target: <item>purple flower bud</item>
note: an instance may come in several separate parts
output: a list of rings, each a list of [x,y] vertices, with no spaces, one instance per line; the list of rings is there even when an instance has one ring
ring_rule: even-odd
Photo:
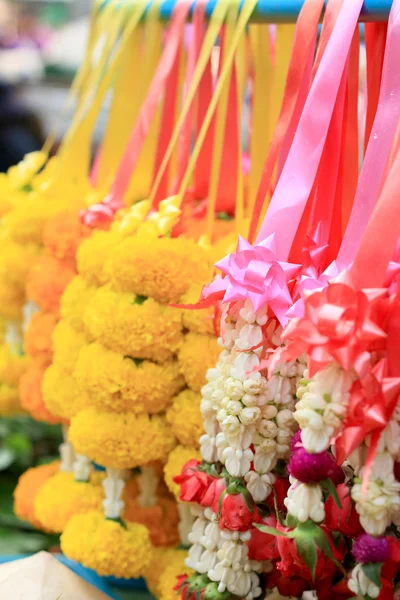
[[[298,450],[301,446],[300,447],[301,441],[301,432],[299,429],[293,436],[291,439],[290,446],[290,452],[292,453]]]
[[[367,533],[363,533],[357,537],[353,545],[352,551],[353,555],[358,563],[379,562],[384,562],[390,558],[390,547],[389,542],[386,537],[379,537],[377,538],[372,536]]]
[[[331,479],[336,486],[344,481],[344,472],[336,463],[332,455],[325,451],[320,453],[312,454],[308,453],[303,447],[299,447],[292,453],[288,467],[288,470],[291,476],[304,483],[317,483],[325,479]]]

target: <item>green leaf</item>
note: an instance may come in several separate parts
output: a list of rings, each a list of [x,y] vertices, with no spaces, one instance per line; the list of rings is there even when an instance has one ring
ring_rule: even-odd
[[[297,551],[300,556],[303,560],[309,569],[312,576],[312,581],[315,581],[315,576],[317,560],[317,548],[313,538],[302,537],[296,540],[296,545]]]
[[[141,305],[149,298],[143,295],[137,295],[134,300],[133,303],[134,304]]]
[[[264,533],[275,536],[281,537],[285,537],[287,538],[292,536],[286,532],[282,532],[273,527],[257,523],[253,523],[254,526],[258,529]]]
[[[227,222],[234,220],[233,219],[233,217],[227,213],[225,212],[218,212],[216,216],[218,220],[228,221]]]
[[[122,358],[127,359],[128,359],[134,362],[136,366],[139,366],[142,362],[143,364],[143,359],[138,359],[128,355],[126,355]]]
[[[297,519],[292,515],[290,514],[288,514],[286,519],[287,525],[289,528],[293,529],[297,527],[298,523]]]
[[[127,523],[120,517],[116,518],[106,517],[106,521],[107,520],[113,521],[119,524],[123,529],[127,530]]]
[[[318,532],[315,541],[318,546],[324,554],[326,556],[346,575],[346,571],[341,563],[334,557],[329,539],[325,533],[321,528],[317,526]]]
[[[285,524],[284,523],[279,511],[277,494],[275,488],[272,488],[272,492],[274,497],[274,506],[277,520],[279,523],[279,524],[283,526]]]
[[[335,486],[333,482],[330,478],[328,478],[320,482],[320,486],[321,486],[323,490],[327,492],[328,496],[332,496],[333,499],[336,505],[339,509],[342,509],[342,505]]]
[[[4,471],[12,465],[16,458],[16,455],[14,451],[9,448],[0,448],[0,471]]]
[[[380,589],[382,587],[381,578],[381,571],[383,563],[370,562],[362,564],[362,570],[367,578]]]

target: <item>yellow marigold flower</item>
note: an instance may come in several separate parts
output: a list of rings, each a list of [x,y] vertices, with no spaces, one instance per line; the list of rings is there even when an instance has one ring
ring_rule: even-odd
[[[217,362],[221,350],[215,337],[193,333],[188,333],[183,339],[179,350],[178,357],[181,370],[189,387],[199,393],[206,382],[206,373],[208,368]]]
[[[89,236],[91,230],[80,222],[78,213],[74,211],[62,211],[56,215],[45,224],[43,235],[43,242],[45,246],[54,257],[60,260],[69,260],[72,266],[75,264],[76,254],[78,247],[82,240]]]
[[[38,492],[34,504],[35,515],[39,522],[49,531],[56,533],[61,533],[65,528],[69,520],[73,515],[86,513],[93,510],[101,510],[104,493],[102,486],[94,485],[89,482],[81,482],[75,481],[73,472],[59,472],[45,482]]]
[[[21,244],[27,244],[31,243],[41,245],[44,226],[47,220],[59,212],[62,206],[62,202],[55,198],[44,198],[42,193],[32,192],[26,194],[23,202],[16,203],[13,209],[4,216],[4,227],[12,239]]]
[[[194,309],[182,309],[182,318],[184,327],[195,333],[204,334],[215,335],[213,321],[213,308],[205,309],[200,310]],[[203,285],[199,284],[192,284],[186,293],[181,297],[180,302],[182,304],[195,304],[199,301]]]
[[[28,358],[20,355],[13,354],[7,344],[0,344],[0,385],[4,383],[12,386],[17,387],[22,374],[26,371],[29,362]]]
[[[68,262],[61,261],[47,254],[43,254],[30,271],[26,287],[28,297],[32,300],[45,312],[50,312],[59,315],[60,301],[62,295],[69,282],[73,279],[76,273],[74,268],[71,267]]]
[[[88,405],[89,401],[85,393],[80,390],[73,376],[65,371],[57,365],[53,364],[45,372],[42,385],[43,397],[46,408],[53,414],[64,419],[68,420],[77,413]]]
[[[86,567],[94,570],[102,576],[113,576],[127,579],[140,577],[146,570],[151,560],[153,551],[147,528],[140,524],[127,523],[126,528],[116,521],[106,519],[101,512],[92,511],[83,515],[74,515],[68,523],[61,538],[61,549],[67,557],[81,563]]]
[[[175,438],[168,425],[164,416],[157,415],[150,417],[145,414],[138,416],[132,413],[116,413],[112,415],[108,412],[101,412],[91,407],[80,412],[72,418],[69,433],[70,440],[77,452],[88,456],[97,463],[107,467],[115,467],[121,469],[134,468],[154,460],[163,460],[175,445]]]
[[[126,500],[123,518],[128,521],[143,524],[149,529],[151,543],[155,546],[176,546],[179,542],[179,534],[178,529],[179,517],[176,502],[171,498],[159,498],[155,506],[147,507],[142,507],[137,498],[131,499]]]
[[[211,277],[210,264],[207,259],[206,253],[194,242],[183,238],[173,238],[161,237],[153,239],[144,236],[139,235],[126,238],[112,250],[106,268],[110,275],[110,279],[116,289],[153,298],[161,303],[178,302],[181,296],[193,281],[201,282]]]
[[[178,446],[169,454],[167,462],[164,467],[164,479],[171,493],[179,500],[180,490],[179,485],[174,482],[173,478],[181,473],[182,468],[189,460],[194,459],[201,461],[202,459],[199,450],[182,446]]]
[[[25,287],[18,284],[11,284],[0,279],[0,315],[3,320],[20,321],[22,317],[22,309],[26,300]]]
[[[172,358],[178,347],[181,340],[181,314],[175,309],[163,306],[149,298],[141,303],[142,299],[126,293],[117,293],[106,286],[97,290],[88,305],[85,315],[85,325],[89,335],[107,347],[116,352],[136,358],[154,360],[158,362],[163,362]]]
[[[61,320],[57,325],[54,331],[53,338],[54,355],[53,359],[53,363],[61,367],[68,373],[73,374],[78,358],[79,352],[87,342],[86,337],[84,333],[76,330],[65,320]],[[93,368],[95,365],[91,365]]]
[[[160,598],[159,586],[158,586],[160,579],[164,572],[168,567],[177,565],[178,571],[182,564],[184,569],[180,574],[189,570],[184,567],[184,561],[188,554],[186,550],[173,548],[163,548],[154,548],[152,560],[149,567],[145,571],[144,576],[148,588],[152,595],[157,598]],[[179,599],[179,595],[175,597]],[[172,587],[174,587],[175,582]]]
[[[43,397],[42,388],[43,378],[49,363],[44,362],[39,358],[34,358],[30,363],[26,371],[21,378],[19,386],[19,391],[21,406],[36,420],[54,424],[63,421],[58,417],[53,415],[45,405]]]
[[[12,416],[23,413],[21,406],[18,392],[18,388],[11,386],[7,384],[2,384],[0,387],[0,416]]]
[[[204,433],[203,420],[200,411],[200,405],[201,395],[193,390],[187,389],[178,394],[174,399],[172,406],[168,409],[166,417],[168,422],[171,426],[173,432],[181,445],[195,447],[199,447],[199,438]]]
[[[94,231],[90,237],[82,242],[77,251],[77,261],[79,274],[86,280],[89,285],[96,286],[104,285],[108,280],[104,267],[109,256],[111,250],[117,245],[121,238],[121,234],[116,231]]]
[[[52,340],[53,332],[57,322],[56,316],[51,313],[38,312],[33,315],[25,332],[24,339],[24,349],[26,353],[33,357],[37,357],[45,361],[50,362],[53,354],[53,342]]]
[[[42,525],[35,515],[34,510],[34,504],[37,493],[49,478],[56,474],[59,470],[60,462],[55,460],[54,462],[29,469],[19,477],[18,483],[13,493],[14,499],[14,511],[17,517],[29,523],[38,529],[43,529]]]
[[[179,372],[178,362],[170,362],[160,365],[149,361],[137,362],[131,358],[114,352],[97,343],[93,343],[82,348],[78,358],[74,375],[81,388],[87,392],[92,404],[101,410],[111,410],[117,412],[133,412],[137,414],[144,412],[152,414],[161,412],[169,406],[173,397],[184,386],[184,381]]]
[[[30,244],[22,245],[11,240],[3,243],[0,255],[0,279],[16,285],[24,286],[26,282],[29,272],[37,260],[39,255],[39,247],[34,244]]]
[[[185,574],[189,576],[193,575],[194,572],[186,566],[184,561],[187,556],[187,551],[182,551],[181,555],[173,557],[171,561],[160,575],[158,586],[158,600],[178,600],[180,597],[180,592],[173,590],[177,583],[177,578],[181,575]]]
[[[81,276],[75,276],[66,288],[62,296],[60,312],[63,319],[66,319],[75,330],[80,331],[84,330],[84,324],[83,319],[86,308],[97,288],[89,286]]]

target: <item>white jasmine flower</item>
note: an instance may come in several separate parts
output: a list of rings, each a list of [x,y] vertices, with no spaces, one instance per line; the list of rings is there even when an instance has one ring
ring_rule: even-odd
[[[249,448],[245,450],[230,448],[232,447],[227,447],[222,453],[223,461],[227,470],[231,476],[236,477],[240,476],[244,477],[249,470],[254,457],[253,452]]]
[[[380,590],[365,574],[360,563],[354,567],[350,578],[348,581],[348,588],[354,593],[363,597],[367,596],[367,595],[371,598],[376,598],[380,595]]]
[[[261,410],[257,407],[247,407],[240,411],[239,418],[242,424],[247,425],[251,425],[253,424],[260,418],[261,414]]]
[[[255,471],[249,471],[245,476],[245,480],[247,484],[247,488],[256,503],[263,502],[270,494],[272,490],[272,486],[276,479],[272,473],[268,473],[260,474]]]
[[[310,519],[317,523],[321,522],[325,519],[325,514],[322,491],[319,485],[301,483],[290,476],[291,485],[288,491],[287,497],[284,502],[289,514],[293,516],[303,523]]]

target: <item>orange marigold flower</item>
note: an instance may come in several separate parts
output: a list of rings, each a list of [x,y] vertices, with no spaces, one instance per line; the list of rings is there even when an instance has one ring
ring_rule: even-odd
[[[58,316],[59,315],[60,301],[62,295],[69,282],[73,279],[76,274],[75,270],[71,266],[66,263],[46,254],[44,254],[36,263],[30,272],[27,283],[27,295],[32,300],[45,312],[50,312]]]
[[[37,420],[53,424],[63,422],[60,418],[54,416],[45,406],[42,393],[42,382],[44,374],[48,367],[48,363],[44,362],[39,359],[33,359],[28,368],[20,380],[19,389],[21,406],[30,413],[32,417]]]
[[[176,546],[179,542],[179,535],[178,528],[179,516],[176,503],[172,497],[170,498],[158,498],[156,506],[145,507],[141,506],[137,498],[127,498],[123,518],[130,522],[140,523],[149,529],[150,537],[153,546]]]
[[[89,236],[91,230],[80,222],[78,214],[74,211],[62,211],[48,221],[44,227],[43,238],[43,242],[45,246],[54,257],[60,260],[69,260],[71,265],[75,265],[75,258],[78,247],[82,240]]]
[[[35,515],[34,510],[34,504],[37,493],[47,480],[59,471],[59,460],[54,462],[29,469],[20,476],[18,483],[14,491],[14,511],[18,518],[28,522],[38,529],[42,529],[42,525]]]
[[[53,351],[52,336],[57,320],[56,316],[51,313],[39,312],[34,314],[28,325],[24,338],[24,349],[26,353],[33,357],[42,359],[43,362],[51,362]]]

